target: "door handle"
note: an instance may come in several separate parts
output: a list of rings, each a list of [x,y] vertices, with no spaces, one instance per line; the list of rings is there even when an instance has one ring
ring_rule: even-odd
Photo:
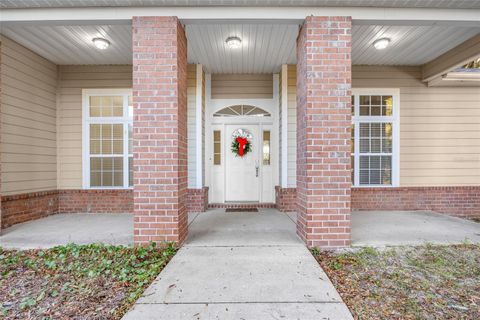
[[[256,177],[259,177],[259,168],[258,164],[255,168],[256,172]]]

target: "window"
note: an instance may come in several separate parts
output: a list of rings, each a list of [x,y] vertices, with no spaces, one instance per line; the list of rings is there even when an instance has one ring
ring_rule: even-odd
[[[213,133],[213,141],[214,145],[213,152],[213,164],[216,165],[221,165],[221,131],[219,130],[214,130]]]
[[[131,90],[125,89],[93,89],[83,91],[83,183],[85,188],[127,188],[133,186],[133,142],[132,138],[133,122],[133,107]]]
[[[390,89],[359,89],[353,90],[352,101],[352,133],[351,137],[352,145],[351,153],[352,175],[352,184],[355,186],[397,186],[399,183],[398,173],[399,167],[398,161],[399,157],[399,148],[398,137],[399,123],[398,119],[399,109],[398,90]]]
[[[222,109],[218,111],[213,114],[214,117],[229,117],[240,116],[270,117],[271,115],[270,113],[261,108],[249,105],[234,105]]]
[[[270,130],[266,130],[264,131],[263,132],[263,165],[270,165]]]

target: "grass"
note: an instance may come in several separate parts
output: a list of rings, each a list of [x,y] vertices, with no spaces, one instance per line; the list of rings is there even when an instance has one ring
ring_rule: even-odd
[[[0,249],[0,318],[13,319],[119,319],[141,295],[144,290],[153,280],[177,251],[171,243],[159,249],[152,244],[145,248],[135,248],[94,244],[92,245],[73,245],[61,246],[46,250],[17,251]]]
[[[350,252],[338,254],[313,250],[312,252],[332,281],[352,313],[355,319],[473,319],[480,319],[480,245],[463,244],[453,246],[438,246],[428,245],[417,247],[403,247],[379,251],[372,248],[366,248],[356,252]]]

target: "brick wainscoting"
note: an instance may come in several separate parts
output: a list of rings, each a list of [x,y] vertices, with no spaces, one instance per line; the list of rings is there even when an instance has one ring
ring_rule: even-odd
[[[450,215],[468,218],[480,218],[480,186],[460,186],[456,187],[411,187],[389,188],[352,188],[352,209],[357,210],[427,210]]]
[[[20,223],[34,220],[58,213],[133,213],[133,190],[97,190],[55,190],[14,195],[5,196],[1,197],[2,220],[1,229]],[[188,212],[203,212],[207,210],[208,204],[208,186],[201,189],[188,189]]]
[[[469,218],[480,218],[480,186],[458,186],[454,187],[411,187],[389,188],[352,188],[352,201],[351,206],[353,210],[427,210],[454,216]],[[296,188],[288,188],[288,196],[285,196],[285,192],[278,192],[279,187],[277,187],[277,208],[281,211],[295,211],[295,206]]]
[[[2,196],[1,199],[2,220],[1,229],[20,223],[45,217],[54,214],[58,212],[58,192],[55,190],[51,191],[47,191],[30,193],[15,195]]]
[[[129,213],[133,212],[133,190],[58,190],[59,202],[58,213]]]
[[[296,188],[283,188],[279,186],[275,186],[275,201],[276,207],[279,211],[284,212],[295,212],[296,210]]]

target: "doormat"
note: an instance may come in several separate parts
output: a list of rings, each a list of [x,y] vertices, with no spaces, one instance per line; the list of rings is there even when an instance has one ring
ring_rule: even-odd
[[[258,209],[256,208],[226,208],[225,212],[254,212],[258,212]]]

